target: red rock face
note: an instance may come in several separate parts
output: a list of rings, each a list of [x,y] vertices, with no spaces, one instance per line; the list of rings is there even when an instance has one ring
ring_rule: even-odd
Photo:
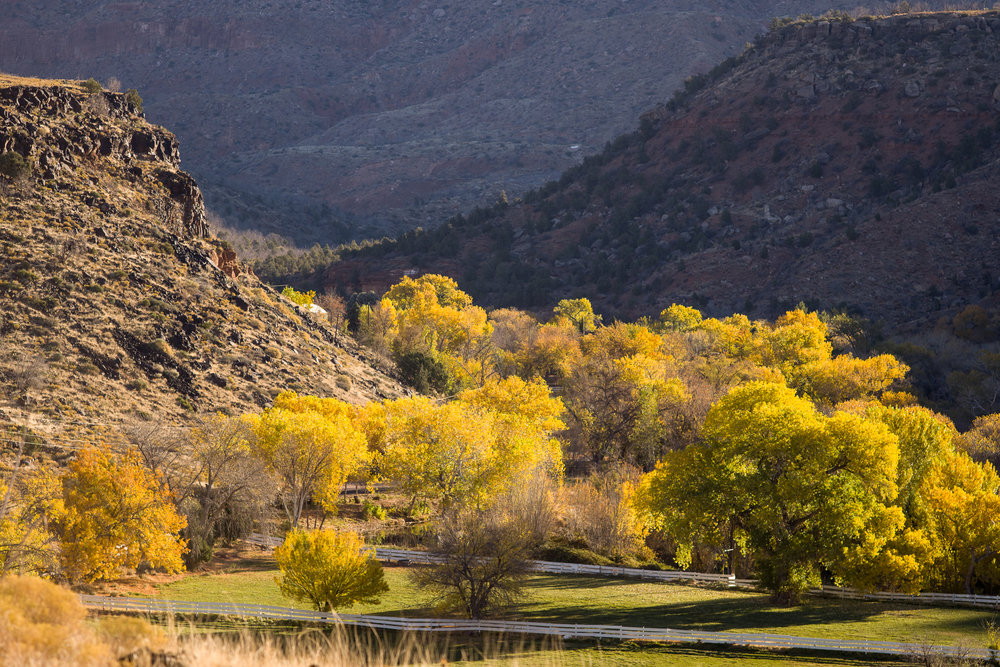
[[[502,189],[512,197],[553,177],[621,132],[633,130],[638,114],[668,98],[687,76],[739,51],[774,15],[790,11],[782,4],[728,1],[707,7],[702,3],[649,0],[540,3],[487,0],[435,4],[410,0],[335,2],[279,0],[268,3],[171,1],[151,3],[25,1],[6,2],[0,29],[0,70],[27,75],[117,79],[143,94],[149,119],[175,130],[185,147],[185,165],[206,187],[208,202],[236,202],[213,211],[230,222],[295,236],[306,244],[335,240],[329,223],[340,216],[357,222],[354,233],[363,235],[437,224],[453,214],[493,203]],[[792,13],[825,11],[827,3],[800,1]],[[325,203],[333,214],[314,212]]]
[[[443,232],[412,239],[383,256],[363,255],[333,266],[328,275],[329,284],[382,289],[377,280],[409,268],[448,273],[486,305],[549,306],[560,298],[587,296],[605,313],[630,317],[656,313],[673,302],[686,303],[722,316],[736,311],[770,317],[803,301],[815,307],[848,306],[893,325],[925,324],[977,301],[995,299],[1000,280],[1000,191],[995,187],[1000,170],[1000,108],[993,96],[1000,77],[1000,14],[973,15],[943,15],[788,27],[769,36],[738,62],[719,68],[708,84],[674,103],[644,114],[641,131],[615,141],[602,156],[593,157],[529,202]]]

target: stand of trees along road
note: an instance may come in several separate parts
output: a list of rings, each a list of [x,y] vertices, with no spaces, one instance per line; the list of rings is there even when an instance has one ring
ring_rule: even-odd
[[[90,582],[142,564],[173,571],[209,558],[215,542],[246,534],[264,507],[281,507],[290,528],[302,527],[308,506],[334,511],[339,492],[348,480],[384,480],[407,496],[409,510],[438,516],[437,545],[482,563],[461,539],[488,525],[510,553],[574,557],[583,548],[623,562],[656,558],[669,565],[758,576],[780,602],[791,602],[823,579],[870,589],[1000,591],[1000,481],[992,464],[1000,454],[1000,416],[983,415],[964,433],[908,393],[907,366],[888,354],[868,354],[863,321],[794,309],[771,323],[736,315],[717,320],[675,304],[654,320],[603,323],[586,299],[563,299],[545,323],[519,310],[483,311],[448,277],[405,278],[380,298],[351,306],[344,321],[364,343],[425,394],[361,406],[285,392],[259,414],[208,417],[200,427],[170,438],[152,428],[133,432],[127,452],[88,447],[65,471],[19,468],[0,485],[0,571],[30,571]],[[441,595],[472,615],[482,614],[492,604],[460,586]],[[486,585],[503,598],[514,594],[521,571],[513,567],[509,579]],[[303,593],[321,607],[343,598]],[[98,505],[101,525],[115,526],[112,536],[93,528]],[[428,586],[448,587],[449,577],[425,577]],[[368,599],[382,588],[372,573]]]

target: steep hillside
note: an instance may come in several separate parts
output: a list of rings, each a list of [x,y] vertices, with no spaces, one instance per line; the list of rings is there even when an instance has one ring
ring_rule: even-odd
[[[995,295],[1000,283],[1000,190],[997,185],[1000,137],[1000,14],[934,14],[798,23],[772,31],[741,56],[692,81],[669,103],[643,115],[639,132],[623,136],[520,203],[477,212],[434,233],[412,234],[354,256],[332,267],[326,280],[346,290],[380,289],[406,271],[449,272],[481,302],[493,305],[543,306],[566,296],[588,296],[605,313],[631,316],[654,313],[674,301],[696,305],[715,315],[735,312],[771,316],[800,301],[826,308],[845,305],[894,325],[932,320],[938,315]]]
[[[178,143],[172,133],[149,124],[124,94],[86,93],[77,82],[0,78],[0,287],[0,428],[13,424],[43,435],[135,421],[179,422],[208,411],[243,412],[268,404],[277,391],[287,388],[359,402],[403,393],[401,386],[370,367],[356,349],[338,345],[333,332],[244,271],[232,253],[222,249],[209,233],[200,192],[191,177],[178,169]]]
[[[855,5],[824,0],[724,0],[707,4],[683,0],[586,0],[579,2],[533,2],[529,0],[393,0],[334,2],[287,0],[255,2],[173,0],[154,2],[23,0],[5,3],[0,30],[0,70],[31,75],[119,80],[143,94],[150,118],[175,130],[185,145],[186,166],[204,186],[210,209],[231,224],[291,235],[306,245],[435,225],[455,214],[495,202],[503,188],[513,197],[554,177],[620,133],[634,129],[637,115],[669,97],[685,78],[737,52],[774,17]]]

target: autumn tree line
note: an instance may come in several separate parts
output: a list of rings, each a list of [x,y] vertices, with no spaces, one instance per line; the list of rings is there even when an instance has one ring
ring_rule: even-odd
[[[463,550],[470,534],[517,557],[598,557],[759,577],[778,601],[791,601],[823,580],[871,589],[995,591],[1000,583],[997,560],[1000,417],[984,416],[963,434],[946,418],[920,406],[907,389],[907,366],[888,354],[860,358],[844,351],[851,329],[835,319],[802,310],[791,310],[774,322],[752,321],[740,314],[717,320],[676,304],[651,321],[603,323],[586,299],[562,300],[546,323],[512,308],[485,313],[448,277],[429,275],[403,281],[353,314],[357,335],[365,344],[395,360],[426,394],[358,406],[284,391],[259,414],[207,416],[198,426],[170,436],[153,427],[131,429],[128,448],[84,447],[64,470],[16,466],[0,480],[0,572],[30,572],[81,583],[113,578],[126,569],[149,567],[177,571],[209,559],[216,542],[246,535],[267,508],[280,508],[290,529],[301,528],[309,508],[332,515],[347,480],[384,480],[406,496],[410,510],[438,517],[429,536],[431,548]],[[474,614],[467,595],[457,605]]]
[[[1000,415],[980,416],[961,434],[947,417],[920,406],[909,390],[908,367],[891,354],[853,355],[850,350],[868,351],[865,329],[849,317],[794,310],[769,323],[737,314],[723,319],[705,318],[696,309],[674,304],[652,321],[603,323],[586,299],[560,300],[547,323],[514,308],[485,312],[446,277],[430,275],[398,282],[378,302],[358,308],[356,333],[362,342],[391,357],[414,382],[446,395],[506,378],[545,382],[564,405],[566,429],[560,434],[568,468],[631,465],[644,472],[631,504],[650,543],[677,566],[727,570],[759,577],[779,600],[791,600],[821,581],[844,583],[870,589],[913,591],[932,589],[996,592],[1000,481],[994,467],[1000,455]]]

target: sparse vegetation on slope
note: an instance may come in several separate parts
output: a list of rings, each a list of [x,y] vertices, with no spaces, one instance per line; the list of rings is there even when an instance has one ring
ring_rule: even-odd
[[[301,388],[358,401],[401,393],[400,387],[365,363],[346,338],[337,343],[331,328],[263,284],[210,235],[199,190],[191,178],[180,170],[175,136],[142,120],[134,96],[101,91],[85,94],[74,82],[39,82],[5,77],[0,83],[0,149],[5,167],[0,179],[0,368],[4,381],[0,404],[0,422],[27,428],[27,437],[72,436],[131,421],[185,421],[204,411],[242,412],[268,404],[280,388]],[[95,96],[103,101],[98,109],[89,103]]]
[[[993,182],[997,168],[1000,51],[991,35],[1000,25],[997,12],[962,12],[799,22],[765,34],[744,54],[693,80],[673,101],[643,115],[637,131],[622,136],[519,203],[498,205],[456,217],[437,230],[408,234],[346,257],[328,272],[327,283],[347,292],[384,289],[406,271],[446,273],[459,280],[482,306],[536,308],[570,296],[585,296],[608,316],[653,315],[672,302],[687,303],[717,315],[739,312],[773,318],[800,301],[826,310],[843,307],[890,325],[930,326],[942,315],[953,316],[973,302],[991,308],[997,288],[994,211],[1000,204]]]

